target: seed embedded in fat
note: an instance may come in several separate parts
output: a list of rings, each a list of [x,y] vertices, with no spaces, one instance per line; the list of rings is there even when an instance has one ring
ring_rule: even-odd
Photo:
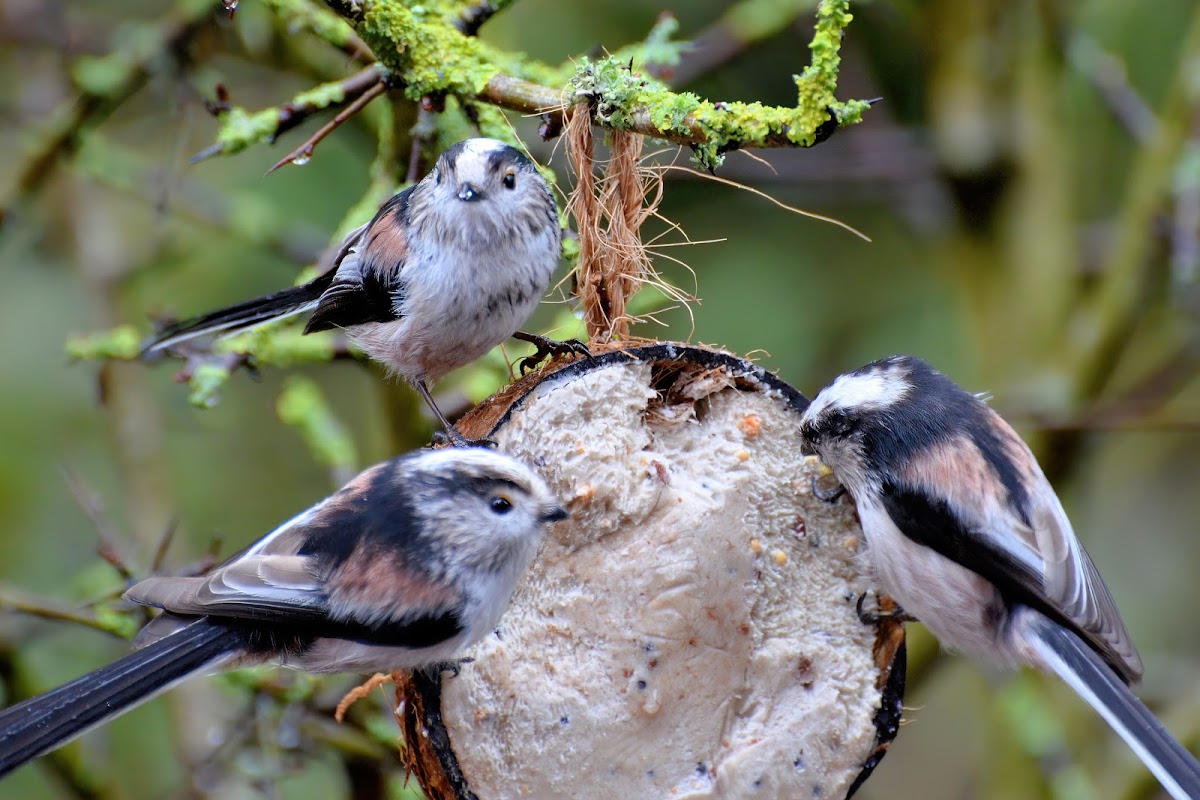
[[[762,421],[759,415],[751,413],[744,416],[738,421],[737,425],[742,434],[748,438],[756,437],[761,431],[762,425]]]

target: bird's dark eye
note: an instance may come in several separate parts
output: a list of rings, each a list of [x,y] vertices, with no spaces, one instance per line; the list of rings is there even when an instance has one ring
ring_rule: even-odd
[[[496,495],[491,498],[489,502],[490,508],[493,512],[499,515],[504,515],[511,511],[513,507],[512,503],[507,497],[500,495]]]
[[[856,417],[841,411],[832,411],[826,415],[823,432],[832,438],[844,438],[856,432],[860,426],[860,420]]]
[[[510,190],[515,188],[516,180],[515,172],[511,172],[506,173],[502,180],[502,183],[505,188]]]

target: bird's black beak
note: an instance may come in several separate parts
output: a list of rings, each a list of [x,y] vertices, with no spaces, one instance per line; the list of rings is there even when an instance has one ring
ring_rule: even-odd
[[[800,446],[800,453],[804,456],[817,456],[818,454],[811,444],[806,440],[802,439]]]
[[[482,193],[470,183],[461,184],[457,195],[459,199],[465,202],[469,202],[482,197]]]
[[[544,512],[541,518],[544,523],[549,523],[562,521],[570,517],[569,512],[561,506],[556,506],[551,507]]]

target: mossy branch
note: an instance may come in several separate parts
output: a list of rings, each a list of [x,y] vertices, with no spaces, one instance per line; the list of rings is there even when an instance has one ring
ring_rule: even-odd
[[[488,45],[474,36],[478,26],[509,3],[413,2],[409,0],[326,1],[345,20],[332,20],[329,11],[299,0],[271,0],[272,10],[286,20],[297,20],[336,46],[346,48],[349,36],[371,48],[380,62],[346,79],[315,87],[277,108],[252,113],[230,105],[222,109],[222,126],[215,143],[200,156],[236,153],[256,143],[268,143],[318,110],[374,96],[382,83],[401,90],[411,99],[456,97],[465,104],[477,101],[522,113],[547,116],[546,137],[560,130],[564,110],[586,101],[596,124],[692,147],[701,166],[715,169],[726,151],[755,147],[809,147],[822,141],[842,126],[857,123],[870,103],[859,100],[840,102],[835,98],[842,35],[852,19],[848,0],[826,0],[818,6],[809,67],[793,78],[797,88],[797,104],[789,108],[758,103],[709,101],[689,92],[674,92],[652,75],[675,66],[687,44],[671,40],[678,24],[669,16],[662,17],[642,42],[626,46],[601,59],[581,57],[556,67]]]
[[[40,596],[11,585],[0,584],[0,611],[21,613],[25,615],[48,620],[75,624],[124,639],[132,638],[142,623],[132,615],[109,604],[98,604],[90,608],[79,608],[53,598]]]
[[[552,75],[539,66],[491,48],[457,28],[463,10],[392,0],[327,0],[328,5],[350,23],[410,97],[459,95],[525,113],[561,114],[562,110],[586,99],[598,125],[631,131],[693,147],[702,166],[717,166],[722,152],[747,147],[811,146],[821,141],[840,126],[858,122],[869,104],[864,101],[838,102],[834,95],[839,65],[842,34],[852,18],[848,0],[826,0],[819,5],[810,66],[795,79],[798,92],[796,107],[772,107],[757,103],[725,103],[703,100],[693,94],[673,92],[660,82],[632,71],[627,54],[592,61],[583,58],[565,87],[551,84]]]

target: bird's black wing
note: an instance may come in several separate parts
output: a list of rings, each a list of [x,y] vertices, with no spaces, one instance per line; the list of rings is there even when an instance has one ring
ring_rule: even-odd
[[[370,323],[387,323],[401,318],[397,311],[403,284],[402,275],[410,250],[407,238],[409,226],[409,201],[415,187],[410,187],[392,198],[378,211],[353,249],[343,259],[331,282],[320,297],[304,331],[309,333]]]

